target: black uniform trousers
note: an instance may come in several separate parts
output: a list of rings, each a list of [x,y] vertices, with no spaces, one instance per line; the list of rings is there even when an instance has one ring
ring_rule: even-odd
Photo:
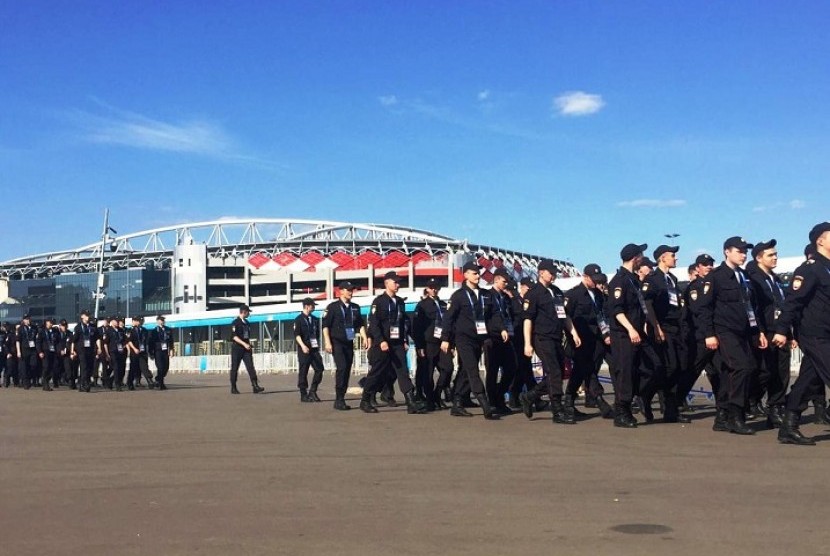
[[[748,405],[751,376],[755,372],[757,364],[753,352],[749,337],[744,337],[729,331],[717,331],[716,335],[719,343],[718,354],[718,360],[720,364],[721,377],[724,399],[727,408],[737,411],[744,411]]]
[[[793,384],[787,399],[786,407],[788,411],[802,412],[815,392],[815,384],[820,380],[824,386],[830,386],[830,339],[801,336],[798,342],[803,353],[803,357],[799,375]]]
[[[727,409],[725,391],[722,387],[722,375],[720,371],[720,358],[716,350],[707,349],[703,340],[698,341],[692,337],[687,340],[685,352],[686,361],[685,365],[687,370],[684,374],[685,382],[678,384],[678,401],[686,400],[700,374],[705,370],[707,378],[711,386],[716,405],[720,409]]]
[[[754,374],[750,389],[750,400],[754,402],[760,401],[766,392],[767,398],[767,404],[771,406],[785,405],[786,395],[790,380],[790,370],[791,352],[788,344],[783,349],[773,345],[771,341],[774,334],[767,333],[768,346],[766,349],[754,348],[753,351],[755,355],[758,372]]]
[[[76,352],[78,357],[79,363],[80,385],[85,386],[89,385],[92,377],[97,360],[95,349],[91,347],[89,348],[82,348]]]
[[[234,344],[231,350],[231,358],[230,381],[234,386],[237,382],[240,363],[244,362],[246,370],[252,383],[256,381],[257,377],[254,365],[251,351],[246,350],[237,344]],[[163,378],[167,371],[166,367],[163,375],[161,375],[161,370],[159,367],[159,376]],[[158,359],[159,355],[157,353],[156,357],[158,369]],[[167,358],[166,353],[163,357]],[[169,358],[168,363],[169,366]]]
[[[641,345],[632,345],[628,334],[612,334],[611,364],[610,368],[614,387],[615,403],[620,406],[629,407],[633,398],[635,377],[641,364],[642,354]]]
[[[117,352],[112,354],[110,359],[110,363],[112,370],[114,380],[116,385],[123,385],[124,381],[127,357],[126,352],[117,353]]]
[[[510,396],[511,402],[518,399],[520,393],[525,389],[529,391],[536,386],[536,383],[532,367],[532,358],[528,357],[524,355],[524,339],[522,335],[518,334],[512,339],[517,360],[516,374],[510,387]]]
[[[452,357],[449,353],[445,353],[440,350],[440,342],[427,342],[424,351],[425,353],[423,357],[419,356],[417,361],[415,386],[419,394],[427,399],[431,399],[436,388],[443,390],[449,387],[451,382],[453,370],[453,364]],[[438,381],[434,383],[434,373],[436,369],[439,371]]]
[[[586,387],[586,399],[595,399],[603,394],[603,389],[598,380],[598,372],[602,365],[606,349],[603,339],[592,335],[581,338],[582,344],[574,352],[572,374],[568,382],[566,393],[570,396],[576,397],[580,386],[584,383]]]
[[[660,354],[665,367],[665,389],[667,394],[670,394],[673,399],[679,402],[683,387],[688,381],[685,377],[689,372],[685,364],[684,350],[685,346],[678,327],[664,326],[663,330],[665,338],[664,342],[656,346]]]
[[[79,362],[77,358],[73,358],[69,355],[64,355],[62,359],[64,379],[69,385],[73,387],[76,385],[78,378]]]
[[[379,343],[372,345],[368,353],[370,368],[364,384],[364,390],[374,395],[389,382],[389,376],[394,372],[399,387],[402,393],[406,394],[414,389],[407,366],[406,351],[403,344],[395,344],[389,343],[387,352],[382,351]]]
[[[314,372],[311,385],[312,389],[316,391],[323,378],[324,368],[322,358],[318,349],[310,349],[308,354],[304,353],[301,349],[297,351],[299,371],[298,376],[298,389],[305,391],[308,389],[308,374],[309,368],[313,368]]]
[[[673,398],[667,387],[666,360],[669,351],[663,343],[658,344],[654,339],[649,336],[641,335],[639,366],[635,369],[634,386],[637,393],[647,405],[660,390],[664,391],[668,397]]]
[[[138,354],[131,353],[130,358],[130,366],[127,381],[127,385],[134,384],[139,380],[140,376],[144,377],[148,385],[152,384],[153,376],[149,369],[149,358],[147,352],[141,352]]]
[[[501,338],[489,338],[484,342],[483,349],[485,372],[485,383],[488,400],[494,406],[501,407],[505,405],[505,396],[516,375],[517,359],[512,341],[503,342]],[[501,377],[499,381],[499,371],[501,371]]]
[[[8,387],[10,383],[10,377],[7,371],[7,360],[8,362],[7,354],[3,353],[0,353],[0,380],[2,380],[3,386]]]
[[[154,359],[157,371],[156,374],[156,382],[163,382],[169,370],[169,352],[160,350],[155,353]],[[232,368],[233,366],[233,353],[232,355]],[[250,367],[254,367],[252,363]],[[237,370],[238,368],[238,362],[237,364]]]
[[[483,345],[483,341],[462,336],[456,337],[456,351],[458,355],[459,363],[459,367],[454,386],[454,394],[463,398],[467,396],[471,393],[476,396],[485,394],[485,388],[480,376],[479,365],[482,353]]]
[[[30,351],[21,355],[18,365],[20,382],[25,386],[29,386],[39,378],[38,369],[38,356],[36,351]]]
[[[4,386],[7,387],[12,383],[16,386],[20,385],[19,378],[19,368],[17,359],[15,355],[12,355],[5,358],[5,364],[6,364],[4,376]]]
[[[58,367],[58,357],[56,353],[51,351],[46,351],[41,362],[41,380],[43,385],[46,386],[50,380],[58,384],[58,378],[59,374]]]
[[[344,395],[348,387],[354,356],[354,345],[352,341],[341,341],[334,339],[332,341],[332,354],[335,364],[336,369],[335,374],[335,387],[336,393]]]
[[[535,388],[538,394],[542,394],[546,389],[550,397],[551,401],[560,401],[563,395],[563,379],[564,351],[561,342],[555,340],[551,338],[539,337],[534,337],[532,343],[534,350],[542,365],[543,375],[542,381],[538,383]]]

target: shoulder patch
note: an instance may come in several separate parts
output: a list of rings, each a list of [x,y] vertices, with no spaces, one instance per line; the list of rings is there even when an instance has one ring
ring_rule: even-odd
[[[527,311],[530,305],[530,304],[529,300],[525,300],[523,303],[523,310]]]
[[[690,293],[690,297],[693,301],[698,299],[698,294],[697,290],[692,290]]]
[[[451,305],[451,300],[449,302],[448,300],[446,304],[446,308],[448,311]]]
[[[371,307],[371,312],[372,314],[376,313],[376,306],[373,304]]]
[[[614,295],[615,299],[619,299],[621,297],[622,293],[622,288],[618,287],[614,289]]]
[[[798,291],[800,288],[803,282],[803,277],[799,276],[794,276],[792,284],[792,287],[793,291]]]
[[[649,282],[647,281],[643,283],[642,288],[643,291],[648,291],[649,287]]]
[[[806,264],[811,265],[811,264],[815,264],[815,259],[808,259],[810,260],[806,261]]]
[[[328,311],[329,310],[325,309],[322,314],[322,316],[324,319],[327,315]]]
[[[564,300],[564,306],[567,307],[569,302],[569,298],[567,297],[565,297]]]
[[[711,287],[711,283],[707,281],[707,282],[704,283],[703,292],[704,295],[706,295],[709,291]]]

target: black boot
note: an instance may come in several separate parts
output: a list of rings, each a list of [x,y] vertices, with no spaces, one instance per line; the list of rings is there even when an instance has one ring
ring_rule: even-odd
[[[785,411],[783,423],[778,432],[778,441],[785,444],[808,445],[815,445],[815,442],[812,438],[804,436],[799,429],[800,413],[792,411]]]
[[[529,391],[521,393],[519,398],[523,412],[528,419],[532,419],[534,412],[535,404],[537,400],[537,395],[534,389]]]
[[[737,409],[733,407],[729,412],[726,424],[728,431],[734,434],[743,435],[755,435],[754,431],[746,425],[744,414],[742,409]]]
[[[127,389],[130,391],[135,391],[135,387],[133,383],[131,382],[129,382],[127,386]]]
[[[453,398],[452,407],[450,413],[451,416],[462,417],[473,417],[473,414],[467,411],[464,407],[462,401],[461,396],[456,396]]]
[[[264,392],[265,391],[264,387],[261,387],[258,382],[258,378],[257,380],[256,378],[251,381],[252,386],[252,390],[254,394],[259,394]]]
[[[613,422],[615,427],[626,428],[637,428],[637,422],[634,418],[629,407],[621,403],[616,403],[614,407],[614,420]]]
[[[767,427],[770,429],[780,428],[783,424],[785,411],[784,406],[776,405],[774,406],[769,406],[767,414]]]
[[[42,389],[44,391],[52,391],[52,387],[50,385],[48,381],[43,381],[42,384],[43,384]]]
[[[423,401],[416,398],[415,391],[414,389],[405,393],[404,396],[407,408],[407,414],[426,414],[427,410],[426,406]]]
[[[669,392],[663,396],[663,421],[666,423],[690,423],[692,419],[687,416],[680,413],[678,404],[673,394]]]
[[[339,390],[336,394],[336,398],[333,406],[335,410],[344,411],[350,410],[352,408],[346,404],[345,399],[345,392]]]
[[[578,418],[586,417],[586,414],[578,410],[575,406],[575,397],[571,395],[566,394],[563,399],[563,402],[566,414],[570,415],[574,421]]]
[[[484,418],[488,420],[496,420],[500,419],[500,415],[494,412],[485,394],[476,394],[476,399],[479,405],[482,409],[484,414]]]
[[[826,400],[822,399],[820,400],[814,400],[813,404],[815,409],[815,423],[823,425],[830,425],[830,420],[827,413],[828,408]]]
[[[654,421],[654,416],[653,411],[651,405],[652,400],[651,396],[645,397],[646,396],[641,396],[635,398],[634,404],[639,406],[644,418],[647,423],[650,423]]]
[[[377,409],[372,403],[372,395],[369,391],[364,391],[361,398],[360,407],[359,405],[360,410],[366,413],[378,413]]]
[[[443,390],[443,400],[445,404],[447,404],[451,406],[454,402],[454,398],[451,387],[445,387]]]
[[[449,409],[450,406],[442,399],[442,388],[436,387],[433,392],[433,401],[436,409],[440,410],[444,410]]]
[[[552,421],[555,423],[566,424],[574,424],[576,423],[574,415],[569,411],[561,399],[552,398],[551,401]],[[572,399],[570,403],[574,403]]]
[[[716,413],[715,419],[713,425],[712,430],[716,432],[728,432],[727,421],[727,411],[721,408],[717,408]]]
[[[766,412],[763,407],[760,401],[754,401],[750,403],[748,410],[746,418],[752,420],[759,418],[766,417]]]
[[[238,390],[235,382],[232,382],[231,385],[231,394],[240,394],[239,390]]]
[[[300,389],[300,402],[304,403],[308,403],[313,401],[314,400],[310,399],[306,390],[307,389]]]
[[[601,416],[605,419],[612,419],[614,416],[614,411],[612,407],[606,402],[602,396],[598,396],[596,399],[596,404],[600,412]]]
[[[317,387],[313,385],[309,391],[308,394],[309,401],[314,402],[320,402],[322,401],[319,397],[317,393]]]
[[[643,404],[642,397],[634,395],[632,402],[631,401],[630,410],[632,414],[636,414],[640,413]]]
[[[598,402],[596,397],[586,395],[584,403],[584,407],[587,408],[594,409],[598,408]]]
[[[658,410],[659,410],[661,414],[665,415],[666,413],[666,397],[662,391],[657,392],[658,406]]]

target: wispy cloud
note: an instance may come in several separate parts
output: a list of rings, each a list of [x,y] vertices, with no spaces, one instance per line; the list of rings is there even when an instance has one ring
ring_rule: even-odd
[[[484,90],[480,91],[477,96],[478,100],[481,102],[487,101],[490,97],[491,96],[491,92],[488,88]]]
[[[621,201],[617,203],[617,207],[632,208],[655,208],[680,207],[687,205],[687,200],[677,199],[637,199],[633,200]]]
[[[396,95],[385,95],[378,97],[380,104],[385,107],[389,107],[397,105],[399,101]]]
[[[769,205],[753,207],[752,211],[757,213],[783,209],[788,208],[792,210],[798,210],[806,208],[807,205],[805,201],[798,199],[794,199],[788,202],[780,202]]]
[[[122,110],[93,99],[100,108],[97,112],[77,110],[69,114],[69,118],[79,129],[83,140],[104,145],[112,145],[139,149],[199,155],[228,160],[235,160],[273,168],[282,166],[242,151],[235,140],[218,124],[204,119],[193,119],[171,122],[153,118],[133,112]]]
[[[554,109],[559,115],[566,116],[584,116],[594,114],[600,111],[606,105],[600,94],[591,94],[581,91],[571,91],[561,94],[553,99],[553,105]]]

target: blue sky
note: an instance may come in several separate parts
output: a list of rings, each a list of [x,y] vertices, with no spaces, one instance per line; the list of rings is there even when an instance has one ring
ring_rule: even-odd
[[[826,203],[830,170],[830,35],[826,31],[830,5],[817,2],[592,2],[588,1],[328,2],[23,2],[0,0],[0,184],[3,195],[1,260],[96,241],[104,207],[112,209],[112,225],[122,233],[223,216],[304,218],[402,224],[486,244],[614,267],[620,247],[630,241],[660,244],[665,233],[678,233],[682,265],[703,249],[717,254],[724,238],[736,234],[751,240],[778,238],[781,255],[799,255],[811,225],[829,218]]]

